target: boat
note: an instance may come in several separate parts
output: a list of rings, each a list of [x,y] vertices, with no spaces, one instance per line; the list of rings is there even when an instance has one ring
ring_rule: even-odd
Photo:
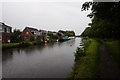
[[[61,42],[65,41],[69,40],[71,40],[66,37],[63,37],[58,40]]]
[[[68,37],[68,39],[75,39],[74,35],[73,37]]]

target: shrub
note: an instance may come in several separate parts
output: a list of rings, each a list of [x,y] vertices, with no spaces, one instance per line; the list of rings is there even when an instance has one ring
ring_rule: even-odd
[[[77,47],[76,52],[74,52],[75,60],[76,61],[80,59],[80,57],[86,56],[85,55],[85,53],[83,48],[81,48]]]

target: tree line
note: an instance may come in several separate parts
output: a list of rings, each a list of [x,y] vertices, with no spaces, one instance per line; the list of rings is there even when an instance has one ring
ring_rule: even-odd
[[[57,31],[60,32],[64,34],[66,36],[70,37],[71,36],[75,36],[75,32],[71,30],[72,31],[69,31],[65,30],[67,31],[61,30]]]
[[[87,16],[92,19],[92,23],[87,24],[90,26],[88,27],[87,27],[81,35],[82,36],[83,36],[87,37],[85,36],[92,37],[105,38],[120,39],[120,2],[85,2],[82,6],[81,10],[84,11],[89,10],[91,7],[91,11],[93,11],[89,14]]]

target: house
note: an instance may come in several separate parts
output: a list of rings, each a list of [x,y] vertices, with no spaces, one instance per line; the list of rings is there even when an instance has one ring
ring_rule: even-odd
[[[34,41],[35,40],[38,38],[36,37],[40,35],[38,29],[29,27],[26,27],[21,34],[20,37],[22,37],[23,40],[28,41],[33,37]]]
[[[41,30],[40,28],[39,32],[40,36],[39,34],[39,38],[43,41],[47,40],[48,37],[47,33],[48,35],[48,31],[45,30]]]
[[[11,42],[11,36],[12,36],[12,27],[9,26],[1,22],[0,22],[0,35],[1,33],[3,34],[1,35],[0,40],[2,40],[2,43],[10,43]],[[1,38],[2,38],[2,39]]]
[[[52,31],[53,35],[57,35],[57,32],[53,32]]]
[[[49,32],[45,30],[41,30],[41,28],[39,31],[41,35],[45,35],[43,34],[47,35],[48,33]]]

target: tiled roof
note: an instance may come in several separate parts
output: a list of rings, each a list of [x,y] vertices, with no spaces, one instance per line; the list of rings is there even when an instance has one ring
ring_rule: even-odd
[[[9,26],[2,22],[0,22],[0,26],[5,27],[3,26],[11,28],[13,27]]]
[[[29,27],[25,27],[28,28],[31,32],[31,30],[38,31],[38,29]]]

